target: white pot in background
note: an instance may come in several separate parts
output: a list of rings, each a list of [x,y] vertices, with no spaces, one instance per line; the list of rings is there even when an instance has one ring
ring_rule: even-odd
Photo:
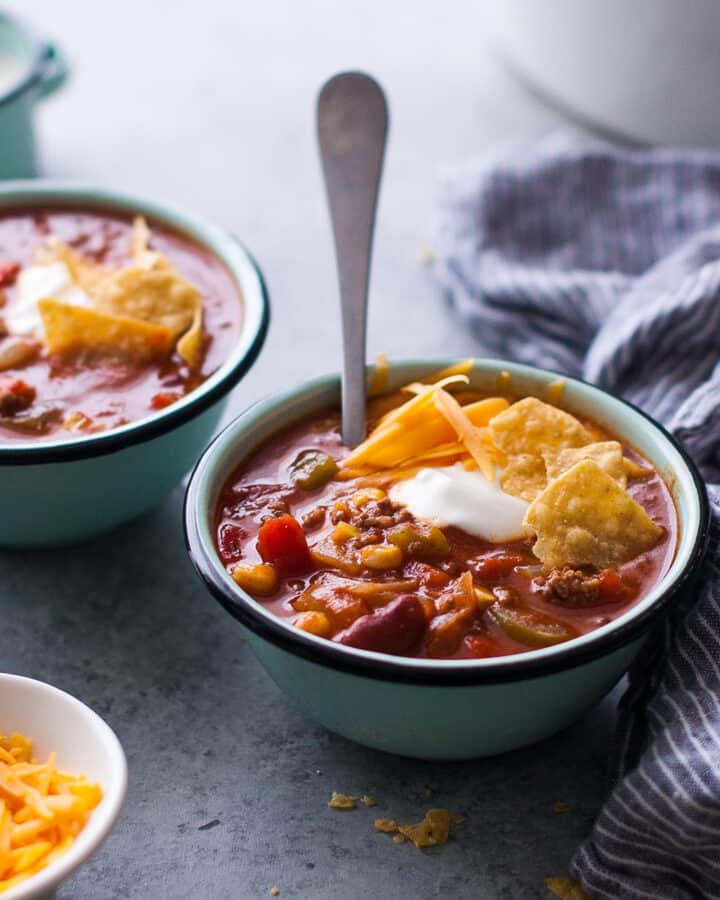
[[[538,91],[584,121],[641,141],[720,147],[720,113],[718,95],[720,80],[720,4],[715,0],[486,0],[483,6],[492,41],[513,69]]]

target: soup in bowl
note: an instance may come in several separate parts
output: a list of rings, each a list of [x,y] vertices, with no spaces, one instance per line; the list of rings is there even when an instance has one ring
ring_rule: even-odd
[[[651,623],[693,571],[702,553],[707,515],[703,490],[691,464],[662,430],[632,407],[589,385],[542,370],[491,361],[467,361],[434,373],[429,365],[401,364],[390,368],[390,390],[369,400],[369,436],[353,451],[342,446],[338,417],[329,406],[338,397],[334,383],[315,383],[249,411],[214,443],[194,473],[187,499],[186,524],[192,558],[215,595],[252,632],[251,643],[278,682],[329,727],[374,746],[416,756],[473,756],[508,749],[557,730],[610,688],[636,654]],[[359,699],[352,711],[343,700],[353,694]]]
[[[267,325],[267,302],[261,276],[245,249],[226,231],[165,207],[99,190],[10,183],[0,190],[0,480],[9,510],[0,527],[0,544],[23,546],[76,540],[112,526],[150,508],[176,486],[211,435],[222,411],[224,398],[251,365],[262,344]]]

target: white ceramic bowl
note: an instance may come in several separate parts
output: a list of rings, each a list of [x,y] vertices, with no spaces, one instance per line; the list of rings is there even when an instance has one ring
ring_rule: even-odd
[[[2,900],[50,900],[61,883],[69,877],[98,849],[113,827],[125,800],[127,785],[127,767],[123,750],[115,734],[103,720],[87,706],[67,693],[40,681],[16,675],[0,673],[0,733],[18,732],[32,739],[37,758],[44,761],[53,750],[57,753],[58,767],[82,775],[102,786],[103,799],[92,813],[87,823],[67,853],[27,880],[3,893]]]

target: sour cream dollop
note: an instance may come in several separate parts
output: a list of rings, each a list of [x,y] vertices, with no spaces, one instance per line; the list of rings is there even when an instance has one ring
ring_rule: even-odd
[[[416,517],[430,520],[441,526],[455,526],[470,534],[492,542],[499,542],[520,539],[524,536],[523,520],[528,506],[527,502],[503,492],[497,482],[490,482],[478,471],[466,471],[460,463],[449,467],[423,468],[413,478],[399,482],[391,488],[390,496],[393,501],[403,504]]]
[[[17,280],[17,298],[7,309],[5,316],[6,325],[11,333],[25,336],[40,332],[42,322],[36,302],[45,297],[53,297],[75,305],[84,306],[91,306],[91,301],[87,294],[74,284],[71,274],[64,262],[59,261],[48,265],[22,267]]]

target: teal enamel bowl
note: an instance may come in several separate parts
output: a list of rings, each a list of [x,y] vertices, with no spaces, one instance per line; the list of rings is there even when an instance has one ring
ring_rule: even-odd
[[[441,660],[398,657],[342,646],[305,633],[273,615],[235,584],[221,563],[214,544],[215,509],[221,488],[232,471],[270,436],[295,421],[339,403],[339,378],[321,378],[254,406],[230,424],[209,447],[195,469],[188,488],[185,511],[186,538],[191,559],[212,594],[240,624],[248,642],[272,678],[306,714],[341,735],[371,747],[406,756],[430,759],[461,759],[497,754],[535,742],[564,728],[611,690],[638,654],[656,622],[691,584],[706,548],[709,516],[705,489],[691,461],[667,433],[637,409],[590,384],[566,377],[563,407],[589,417],[627,440],[659,469],[672,493],[681,523],[675,560],[660,583],[644,598],[616,620],[570,642],[511,656],[472,660]],[[559,377],[555,372],[493,360],[475,360],[470,386],[492,393],[502,370],[510,372],[515,393],[542,396],[547,385]],[[393,364],[390,388],[418,379],[451,363],[451,359]]]
[[[251,255],[232,234],[201,219],[160,204],[105,190],[38,182],[8,182],[0,187],[0,217],[6,209],[75,208],[128,215],[141,214],[205,247],[223,263],[236,283],[243,305],[242,325],[236,344],[225,362],[199,387],[169,407],[110,431],[64,441],[0,441],[0,547],[50,546],[83,540],[138,516],[156,506],[181,482],[217,430],[229,393],[253,364],[264,342],[269,320],[269,305],[263,278]]]

